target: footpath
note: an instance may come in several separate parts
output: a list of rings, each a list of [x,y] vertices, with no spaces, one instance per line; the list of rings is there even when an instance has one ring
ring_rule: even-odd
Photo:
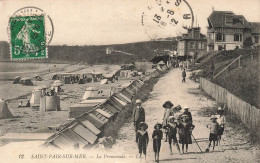
[[[142,162],[154,162],[154,154],[152,144],[152,135],[154,124],[158,122],[162,123],[163,113],[164,115],[164,109],[162,106],[164,102],[170,100],[175,106],[179,104],[183,107],[184,105],[188,105],[193,116],[193,122],[195,126],[193,133],[194,137],[196,138],[203,153],[200,152],[200,150],[193,139],[193,144],[189,145],[188,154],[180,155],[175,147],[173,145],[173,155],[170,155],[169,145],[168,142],[164,142],[165,138],[165,134],[162,143],[160,157],[160,162],[257,162],[257,157],[259,157],[259,153],[250,144],[250,143],[243,139],[243,135],[240,135],[234,132],[230,127],[226,127],[226,132],[225,132],[220,146],[216,146],[214,151],[211,150],[208,154],[204,152],[208,144],[209,130],[206,126],[210,121],[210,117],[203,117],[198,114],[198,112],[201,108],[210,107],[217,107],[217,102],[205,96],[199,89],[199,84],[187,79],[185,83],[181,83],[181,69],[174,69],[160,78],[160,80],[155,85],[153,91],[151,92],[148,100],[142,104],[146,112],[146,123],[149,125],[148,132],[150,140],[147,151],[147,159],[145,161],[144,157],[140,159],[135,157],[138,156],[138,149],[135,142],[135,134],[133,122],[125,123],[119,132],[119,137],[116,144],[112,149],[106,152],[117,154],[123,154],[131,158],[131,161]],[[190,72],[187,72],[187,76],[189,76]]]

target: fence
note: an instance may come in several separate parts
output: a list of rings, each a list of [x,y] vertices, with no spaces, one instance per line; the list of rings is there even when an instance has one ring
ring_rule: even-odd
[[[255,131],[259,139],[260,137],[260,109],[259,109],[240,99],[234,95],[230,93],[225,89],[209,81],[204,78],[200,78],[200,88],[202,89],[208,94],[218,101],[222,103],[223,103],[227,104],[228,109],[230,113],[239,116],[242,121],[250,130]]]

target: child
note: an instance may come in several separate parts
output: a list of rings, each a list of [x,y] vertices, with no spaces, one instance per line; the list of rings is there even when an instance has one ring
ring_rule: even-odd
[[[182,117],[183,121],[182,122],[179,126],[180,130],[179,128],[179,143],[182,144],[182,152],[184,155],[184,146],[186,143],[186,149],[185,153],[187,154],[188,150],[188,144],[192,144],[191,133],[195,126],[192,124],[191,123],[190,119],[189,121],[189,116],[185,114],[183,114]]]
[[[163,109],[164,107],[165,109],[163,120],[163,126],[167,125],[169,118],[169,117],[172,113],[171,107],[172,108],[174,106],[170,101],[166,101],[163,105]],[[167,142],[168,136],[168,131],[169,130],[165,129],[165,133],[166,137],[165,142]]]
[[[189,117],[189,121],[191,122],[192,125],[192,116],[190,110],[189,112],[189,108],[186,104],[184,107],[184,110],[183,114],[187,115]]]
[[[217,145],[219,144],[220,145],[221,136],[223,135],[225,124],[225,116],[223,115],[224,113],[224,109],[223,109],[220,107],[219,107],[217,112],[218,114],[217,116],[216,114],[218,124],[219,124],[218,136]]]
[[[211,145],[212,140],[213,142],[213,151],[215,147],[215,141],[217,141],[218,133],[219,124],[218,123],[216,120],[217,120],[217,117],[214,115],[212,115],[210,119],[211,119],[211,122],[208,126],[207,124],[207,128],[211,129],[210,130],[209,141],[208,149],[207,147],[206,152],[209,152],[209,149]]]
[[[161,131],[162,125],[163,124],[157,123],[156,123],[154,127],[155,131],[154,129],[152,136],[153,140],[153,149],[155,153],[155,161],[159,161],[159,154],[161,145],[161,141],[163,136],[163,132]]]
[[[148,145],[149,139],[149,138],[148,134],[146,130],[147,130],[148,126],[145,122],[141,122],[139,125],[139,130],[137,131],[136,138],[136,142],[139,150],[140,156],[141,159],[142,151],[144,153],[145,157],[146,160],[146,150]]]
[[[181,154],[180,149],[177,139],[176,135],[177,133],[177,128],[179,127],[175,121],[174,123],[174,119],[176,119],[172,116],[170,116],[169,119],[169,123],[163,127],[169,131],[169,146],[171,154],[172,156],[173,152],[172,154],[172,148],[171,144],[173,140],[173,146],[174,144],[177,148],[179,152],[179,154],[180,152]]]

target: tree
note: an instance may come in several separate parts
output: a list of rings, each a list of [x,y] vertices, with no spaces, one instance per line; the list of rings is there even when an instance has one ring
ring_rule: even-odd
[[[249,48],[253,45],[252,38],[251,37],[247,37],[244,41],[243,44],[243,48]]]

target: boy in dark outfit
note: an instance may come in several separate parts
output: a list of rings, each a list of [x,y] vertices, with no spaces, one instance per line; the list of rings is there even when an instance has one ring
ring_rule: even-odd
[[[192,144],[191,133],[195,126],[191,124],[190,119],[189,121],[189,116],[185,114],[182,115],[183,120],[182,124],[179,125],[180,130],[179,131],[179,143],[182,144],[182,152],[184,155],[184,146],[186,143],[186,149],[185,153],[187,154],[188,150],[188,144]]]
[[[142,152],[145,156],[145,160],[146,158],[146,150],[149,142],[149,138],[148,134],[146,130],[147,130],[148,126],[145,122],[141,122],[139,125],[139,129],[136,134],[136,142],[139,150],[140,156],[141,159]]]
[[[163,137],[163,132],[161,131],[162,125],[163,124],[157,123],[156,123],[154,127],[155,131],[154,129],[152,136],[153,140],[153,150],[155,154],[155,162],[156,160],[159,161],[159,154],[161,145],[161,141]]]
[[[169,117],[169,123],[163,127],[168,130],[169,130],[168,137],[169,135],[169,146],[171,154],[172,156],[173,152],[172,154],[172,148],[171,144],[173,140],[173,146],[174,144],[177,148],[179,152],[179,154],[180,152],[181,154],[180,149],[177,139],[176,135],[177,133],[177,128],[179,127],[177,123],[175,122],[174,121],[175,118],[172,116]]]

